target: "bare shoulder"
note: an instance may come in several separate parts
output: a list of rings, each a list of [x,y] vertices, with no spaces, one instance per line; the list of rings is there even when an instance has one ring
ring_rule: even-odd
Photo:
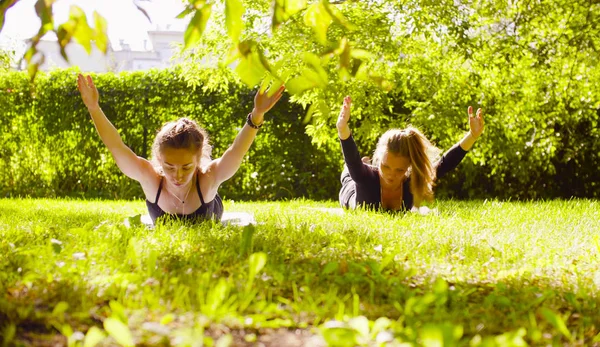
[[[139,181],[146,197],[150,201],[154,201],[162,176],[156,169],[148,160],[144,158],[138,157],[140,159],[142,175]]]

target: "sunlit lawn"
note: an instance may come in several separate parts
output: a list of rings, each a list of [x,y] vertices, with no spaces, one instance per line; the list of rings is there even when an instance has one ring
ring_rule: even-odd
[[[416,345],[542,345],[600,345],[600,302],[597,295],[600,284],[600,203],[584,200],[521,203],[489,201],[440,201],[434,206],[439,213],[425,216],[414,214],[387,215],[367,212],[339,213],[336,204],[304,201],[257,203],[225,202],[226,211],[252,212],[258,224],[254,228],[209,224],[192,227],[177,223],[150,229],[136,223],[136,218],[124,219],[146,212],[143,201],[0,200],[0,333],[6,345],[133,345],[264,345],[269,346],[378,345],[397,346],[404,342]]]

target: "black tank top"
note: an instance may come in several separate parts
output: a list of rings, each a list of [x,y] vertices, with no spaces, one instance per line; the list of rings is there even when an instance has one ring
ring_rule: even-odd
[[[197,175],[196,184],[197,192],[201,202],[201,206],[197,210],[190,214],[172,214],[164,212],[158,205],[158,201],[161,193],[164,178],[162,176],[154,204],[146,199],[146,206],[154,224],[156,221],[159,217],[168,216],[172,218],[177,219],[196,222],[200,222],[206,220],[213,220],[220,221],[223,213],[223,205],[222,200],[218,194],[216,194],[214,199],[207,203],[205,203],[199,186],[199,175]]]

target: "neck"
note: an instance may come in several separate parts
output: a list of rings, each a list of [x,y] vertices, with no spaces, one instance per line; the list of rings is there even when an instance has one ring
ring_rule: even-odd
[[[382,190],[388,191],[391,192],[395,192],[401,190],[404,182],[404,180],[401,180],[398,184],[394,185],[391,185],[387,184],[380,176],[380,183]]]
[[[179,198],[182,195],[184,195],[191,190],[193,185],[194,185],[194,180],[195,176],[192,178],[189,183],[181,186],[175,186],[174,184],[170,183],[170,191],[175,192]]]

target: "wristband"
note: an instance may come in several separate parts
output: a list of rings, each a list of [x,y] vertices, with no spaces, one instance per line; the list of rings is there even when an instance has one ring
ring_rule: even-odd
[[[252,113],[249,113],[247,117],[247,119],[246,123],[251,127],[258,130],[259,129],[261,128],[264,123],[264,121],[259,125],[254,124],[252,121]]]

